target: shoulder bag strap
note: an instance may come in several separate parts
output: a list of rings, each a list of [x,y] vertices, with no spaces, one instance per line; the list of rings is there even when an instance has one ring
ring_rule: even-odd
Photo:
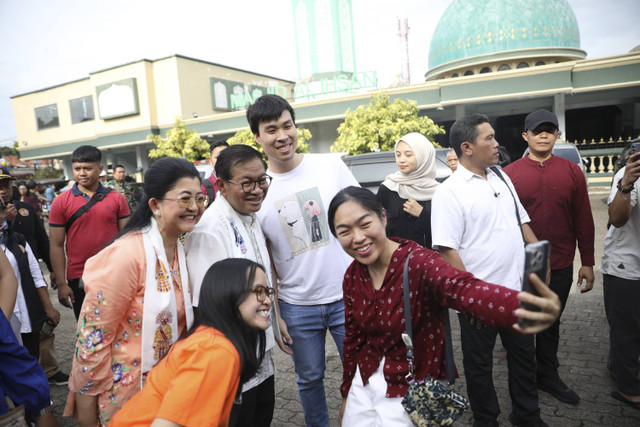
[[[412,334],[412,329],[410,297],[408,278],[408,267],[411,254],[409,254],[405,263],[403,274],[403,287],[404,301],[405,323],[405,332],[402,337],[406,347],[407,360],[409,364],[409,371],[406,378],[409,383],[414,380],[413,363],[414,357],[413,353]],[[447,377],[449,385],[455,385],[455,369],[450,324],[449,313],[447,308],[443,306],[443,312],[445,323],[445,354]]]
[[[74,213],[65,224],[65,230],[68,231],[71,227],[80,217],[86,213],[96,204],[103,200],[112,189],[106,187],[104,193],[96,193],[94,197],[88,202],[75,211]]]
[[[407,382],[411,384],[414,380],[413,359],[414,361],[412,338],[412,323],[409,286],[408,277],[408,266],[411,253],[407,257],[404,267],[403,276],[404,311],[405,317],[405,333],[401,334],[406,347],[406,356],[408,363],[408,373],[405,378]]]
[[[522,230],[522,224],[516,200],[516,198],[512,191],[510,187],[502,175],[502,174],[498,168],[494,166],[490,167],[490,169],[504,182],[510,193],[512,197],[514,203],[515,211],[518,223],[523,241],[526,245],[526,241]]]

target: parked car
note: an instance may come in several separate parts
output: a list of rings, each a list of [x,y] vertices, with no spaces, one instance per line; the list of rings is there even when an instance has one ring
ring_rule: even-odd
[[[379,187],[386,177],[398,170],[395,160],[395,151],[385,151],[383,152],[375,152],[351,156],[343,157],[343,160],[361,186],[377,193]],[[441,183],[452,173],[446,162],[446,155],[450,148],[441,148],[436,150],[436,180]]]
[[[203,180],[210,178],[209,177],[213,172],[213,168],[209,162],[208,160],[198,160],[200,161],[195,161],[194,164],[200,175],[202,181]]]

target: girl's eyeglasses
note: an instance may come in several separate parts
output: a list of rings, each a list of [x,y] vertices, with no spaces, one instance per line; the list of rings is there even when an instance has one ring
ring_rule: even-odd
[[[269,287],[269,288],[262,286],[258,286],[251,290],[251,292],[255,294],[257,299],[259,302],[263,302],[266,298],[267,294],[271,299],[273,297],[275,293],[275,289]]]

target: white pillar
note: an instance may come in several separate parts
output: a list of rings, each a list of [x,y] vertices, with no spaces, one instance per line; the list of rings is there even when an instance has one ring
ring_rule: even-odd
[[[463,118],[465,115],[465,106],[462,104],[456,104],[455,109],[455,119],[457,120]]]
[[[146,172],[149,166],[148,157],[148,150],[141,145],[135,145],[136,155],[136,163],[137,167],[135,177],[136,175],[136,181],[141,182],[143,181],[144,172]]]
[[[64,157],[62,160],[62,164],[63,172],[67,180],[72,180],[73,178],[73,171],[72,167],[71,158],[69,157]]]
[[[568,136],[566,133],[565,103],[565,93],[558,93],[554,95],[554,99],[553,112],[558,117],[559,130],[561,133],[560,140],[568,141]]]

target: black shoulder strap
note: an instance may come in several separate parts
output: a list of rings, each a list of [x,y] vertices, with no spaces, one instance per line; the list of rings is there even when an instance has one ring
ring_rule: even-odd
[[[490,167],[490,169],[504,182],[510,193],[512,197],[514,203],[515,211],[522,238],[526,245],[526,241],[522,230],[522,224],[517,203],[516,198],[512,191],[510,187],[504,178],[502,174],[498,168],[494,166]]]
[[[65,230],[68,231],[71,227],[80,217],[86,213],[96,204],[103,200],[112,189],[106,187],[104,192],[96,193],[92,199],[88,202],[77,210],[74,213],[69,219],[65,225]]]
[[[208,205],[210,205],[215,199],[215,190],[213,186],[213,185],[209,179],[205,179],[203,184],[207,192],[208,200]]]
[[[410,299],[410,295],[408,275],[409,260],[412,254],[409,254],[404,266],[403,277],[404,312],[405,314],[405,334],[403,334],[403,340],[407,348],[407,358],[409,365],[409,373],[406,380],[413,380],[413,361],[414,357],[413,353],[412,334],[412,321]],[[449,385],[455,385],[455,370],[452,341],[448,308],[442,307],[445,323],[445,350],[446,370],[447,380]]]

